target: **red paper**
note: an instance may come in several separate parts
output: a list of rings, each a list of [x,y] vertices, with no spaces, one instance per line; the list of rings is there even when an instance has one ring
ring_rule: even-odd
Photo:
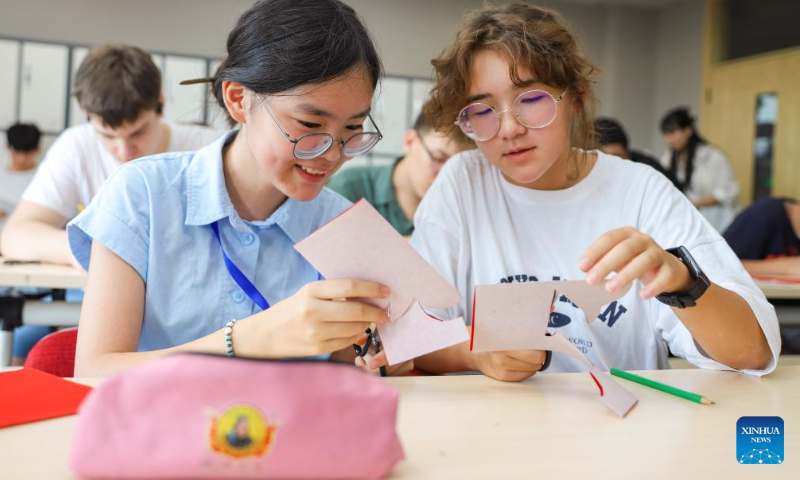
[[[0,428],[54,418],[76,414],[79,406],[87,394],[91,391],[91,387],[81,385],[35,369],[22,369],[13,371],[0,373]]]

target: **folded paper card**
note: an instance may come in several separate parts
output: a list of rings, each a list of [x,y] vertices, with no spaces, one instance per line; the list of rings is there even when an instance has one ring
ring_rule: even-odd
[[[78,407],[92,388],[34,369],[23,369],[0,373],[0,421],[0,428],[76,414]]]
[[[617,414],[623,417],[638,403],[636,397],[612,380],[608,375],[598,369],[566,338],[556,333],[552,335],[547,333],[548,318],[554,301],[563,294],[582,309],[589,323],[595,319],[602,306],[622,297],[628,290],[608,293],[604,284],[592,286],[583,281],[562,281],[558,282],[538,282],[511,284],[483,285],[475,287],[472,326],[471,350],[478,352],[512,350],[548,350],[566,354],[585,364],[600,391],[602,401]]]
[[[468,340],[469,336],[461,318],[443,321],[427,315],[423,309],[445,309],[461,301],[460,294],[421,257],[368,202],[362,200],[296,245],[296,249],[327,279],[349,278],[374,281],[388,286],[392,292],[387,302],[369,301],[387,309],[393,324],[378,327],[390,365]]]

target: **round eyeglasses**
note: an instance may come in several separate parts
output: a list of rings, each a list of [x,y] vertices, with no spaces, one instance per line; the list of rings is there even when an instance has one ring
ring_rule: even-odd
[[[266,111],[287,140],[293,144],[293,155],[299,160],[310,160],[319,157],[329,150],[335,141],[339,143],[344,157],[350,158],[365,154],[371,150],[382,138],[382,134],[369,114],[367,116],[376,128],[376,132],[363,132],[355,134],[346,139],[342,138],[338,139],[327,133],[310,133],[301,135],[295,139],[291,139],[290,135],[286,132],[273,115],[264,105]]]
[[[556,97],[544,90],[537,89],[521,93],[515,100],[512,108],[498,112],[492,106],[482,103],[472,103],[461,110],[454,124],[459,126],[463,133],[475,141],[486,141],[491,139],[499,132],[501,123],[501,115],[509,111],[513,112],[520,124],[530,129],[536,129],[543,128],[549,125],[555,120],[557,112],[557,103],[561,101],[567,91],[566,89]]]

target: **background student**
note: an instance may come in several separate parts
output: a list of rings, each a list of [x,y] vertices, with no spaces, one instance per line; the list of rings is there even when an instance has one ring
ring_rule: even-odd
[[[665,140],[669,146],[669,150],[663,154],[660,161],[665,169],[678,180],[681,189],[702,214],[719,232],[723,232],[733,219],[736,212],[736,202],[739,191],[738,183],[734,176],[728,159],[722,151],[706,142],[695,129],[694,120],[686,108],[677,108],[667,113],[661,120],[661,130]]]
[[[582,280],[595,285],[615,273],[605,288],[612,291],[633,287],[591,324],[572,302],[557,301],[555,311],[570,320],[549,328],[576,343],[587,346],[586,356],[599,368],[646,369],[668,368],[668,350],[704,368],[736,369],[760,376],[775,369],[780,343],[776,314],[720,235],[707,224],[688,200],[654,169],[594,151],[593,90],[595,70],[557,13],[525,4],[500,5],[486,5],[468,14],[459,26],[455,42],[433,61],[436,77],[429,114],[439,129],[458,129],[475,140],[478,149],[459,154],[446,164],[417,211],[412,245],[462,293],[463,301],[445,315],[470,317],[474,286],[512,281]],[[466,343],[415,359],[418,368],[436,372],[477,370],[500,380],[520,381],[541,370],[544,351],[470,353]],[[569,356],[554,354],[551,371],[580,371],[585,367]]]
[[[163,152],[194,150],[211,142],[220,135],[210,128],[175,124],[163,119],[163,96],[161,92],[161,74],[149,54],[134,46],[119,44],[110,44],[90,50],[76,73],[74,91],[78,102],[87,115],[89,123],[67,129],[58,138],[49,150],[0,237],[0,248],[8,258],[65,263],[75,263],[68,246],[64,227],[79,211],[90,203],[108,177],[122,164],[136,158]]]
[[[36,125],[16,123],[8,128],[6,132],[7,146],[10,156],[10,163],[6,166],[0,166],[0,233],[6,222],[7,214],[11,212],[19,201],[25,189],[35,174],[41,136],[41,132]],[[15,329],[12,359],[11,366],[21,366],[29,351],[37,341],[52,331],[51,327],[26,325]],[[21,295],[19,290],[7,287],[0,287],[0,296]],[[4,254],[0,249],[0,255]]]
[[[41,133],[36,125],[16,123],[6,130],[7,149],[10,155],[10,161],[8,165],[0,165],[0,232],[2,232],[6,218],[11,212],[19,201],[24,190],[33,177],[36,169]]]
[[[598,138],[599,148],[602,152],[635,162],[647,165],[655,169],[668,178],[676,187],[680,189],[677,179],[663,168],[657,159],[643,152],[629,148],[628,136],[618,121],[610,118],[599,118],[595,120],[595,127]]]
[[[724,237],[732,249],[741,260],[744,267],[751,275],[758,278],[795,280],[800,279],[800,204],[797,200],[790,198],[769,197],[758,200],[738,215],[724,233]],[[782,353],[795,354],[800,353],[800,328],[793,326],[782,326],[781,331],[783,347]]]
[[[463,150],[469,148],[471,144],[463,136],[449,137],[436,132],[422,113],[417,118],[413,127],[406,132],[403,145],[404,155],[392,164],[383,166],[366,166],[349,168],[341,171],[328,182],[328,187],[354,202],[365,198],[402,236],[410,236],[413,232],[413,219],[420,202],[444,164],[450,157]]]
[[[387,312],[356,299],[388,297],[386,286],[359,280],[319,280],[317,271],[293,248],[295,244],[346,209],[351,203],[323,186],[349,158],[367,153],[380,140],[379,132],[367,128],[372,97],[382,70],[375,46],[353,9],[337,0],[261,0],[242,15],[227,39],[227,56],[212,79],[215,97],[241,127],[199,151],[160,155],[135,161],[117,170],[95,201],[68,226],[69,241],[76,258],[90,271],[81,314],[75,368],[75,376],[103,376],[176,351],[197,351],[253,357],[285,358],[334,354],[334,358],[354,360],[352,344],[360,342],[369,324],[387,322]]]
[[[757,201],[740,213],[724,233],[724,237],[737,256],[741,259],[745,269],[753,276],[771,276],[800,277],[800,204],[797,200],[789,198],[769,197]]]

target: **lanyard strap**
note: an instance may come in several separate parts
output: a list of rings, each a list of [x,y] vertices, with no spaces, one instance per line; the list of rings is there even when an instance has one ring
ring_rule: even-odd
[[[212,229],[217,239],[221,249],[226,268],[233,279],[239,286],[251,299],[251,300],[263,310],[267,310],[271,307],[265,298],[255,286],[233,262],[227,255],[224,250],[219,232],[218,221],[211,224]],[[322,275],[318,271],[317,280],[322,280]]]
[[[268,302],[253,284],[230,259],[225,252],[222,244],[217,221],[211,225],[211,226],[220,246],[222,253],[225,265],[230,275],[243,291],[263,310],[271,308]]]

